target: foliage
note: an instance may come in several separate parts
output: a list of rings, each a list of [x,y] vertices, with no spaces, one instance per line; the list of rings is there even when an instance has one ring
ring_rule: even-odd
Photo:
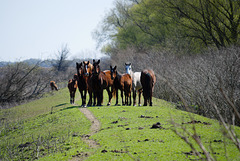
[[[116,54],[108,48],[126,49],[128,47],[134,47],[139,50],[143,50],[158,48],[174,48],[177,53],[190,51],[195,52],[199,52],[202,48],[211,47],[216,47],[219,49],[222,47],[227,47],[231,45],[239,45],[240,15],[240,2],[231,0],[226,1],[224,0],[176,0],[143,0],[139,1],[125,0],[115,0],[115,6],[106,16],[103,20],[101,26],[95,32],[95,37],[99,43],[107,42],[106,47],[102,49],[109,49],[104,52],[110,52]]]

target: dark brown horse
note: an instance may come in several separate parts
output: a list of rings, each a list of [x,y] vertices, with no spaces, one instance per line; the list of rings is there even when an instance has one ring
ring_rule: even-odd
[[[111,77],[114,81],[114,94],[116,91],[116,104],[114,105],[118,105],[118,90],[122,91],[121,92],[122,101],[122,105],[131,105],[131,95],[132,83],[132,79],[130,75],[128,74],[119,74],[116,69],[117,67],[116,65],[113,69],[111,65],[110,67],[111,75]],[[125,96],[125,101],[124,103],[124,99],[123,92]]]
[[[83,61],[85,62],[77,63],[76,64],[77,73],[78,79],[78,87],[81,95],[82,101],[82,107],[86,107],[86,98],[87,92],[89,93],[89,97],[88,106],[91,106],[92,104],[92,85],[91,81],[92,73],[92,64],[89,63],[89,61]]]
[[[78,86],[77,84],[79,84],[77,82],[78,76],[79,75],[75,74],[72,80],[71,78],[68,82],[68,87],[70,94],[70,103],[73,104],[74,104],[75,96],[76,91]]]
[[[101,106],[103,101],[103,90],[106,89],[107,89],[109,95],[110,92],[108,87],[108,81],[109,83],[107,76],[104,72],[101,71],[100,67],[99,63],[100,65],[100,60],[97,61],[93,60],[93,68],[92,83],[92,87],[94,95],[94,106],[96,101],[96,97],[97,99],[97,106]],[[110,101],[110,96],[109,99]],[[108,104],[109,106],[109,103]]]
[[[152,105],[152,98],[155,82],[156,84],[156,77],[153,70],[150,70],[146,69],[141,72],[141,78],[140,78],[143,89],[144,105],[142,106],[147,106],[148,102],[151,107]]]
[[[56,91],[58,91],[58,88],[55,82],[56,81],[50,81],[50,85],[52,92],[55,88]]]

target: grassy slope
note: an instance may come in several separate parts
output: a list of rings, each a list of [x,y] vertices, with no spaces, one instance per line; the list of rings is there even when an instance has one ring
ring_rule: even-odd
[[[172,131],[173,125],[168,122],[172,117],[176,123],[185,123],[190,121],[190,116],[193,116],[195,120],[212,124],[210,125],[205,125],[201,123],[195,125],[198,133],[201,137],[203,143],[210,152],[209,147],[210,143],[216,153],[217,160],[225,160],[224,142],[214,142],[214,140],[219,140],[224,141],[218,122],[214,120],[209,119],[196,115],[189,115],[187,112],[177,110],[170,104],[162,100],[154,100],[154,107],[128,107],[116,106],[91,107],[89,108],[101,122],[101,130],[90,138],[96,140],[100,143],[101,147],[95,151],[91,149],[82,141],[80,136],[89,133],[90,123],[82,114],[77,107],[69,104],[69,97],[67,89],[63,89],[53,95],[46,95],[46,97],[36,101],[7,110],[0,110],[1,125],[0,142],[1,152],[0,160],[4,158],[19,160],[19,159],[36,158],[36,156],[43,160],[65,160],[69,159],[74,155],[88,153],[92,154],[87,160],[128,160],[132,159],[149,160],[185,160],[194,156],[185,154],[192,150]],[[229,140],[226,140],[227,154],[230,160],[237,160],[239,152]],[[151,129],[152,123],[160,122],[163,129]],[[192,129],[193,124],[184,124],[185,127]],[[150,118],[138,118],[142,115],[152,117]],[[237,127],[238,134],[240,134],[240,129]],[[103,104],[106,104],[107,95]],[[81,104],[80,99],[76,103]],[[50,113],[53,106],[53,114]],[[21,148],[21,144],[26,146]],[[29,142],[29,146],[25,145]],[[116,123],[112,122],[119,121]]]
[[[191,121],[191,117],[198,121],[203,122],[196,124],[182,124],[191,131],[193,126],[195,126],[198,134],[206,148],[210,151],[210,144],[214,149],[211,154],[216,153],[215,156],[218,160],[226,160],[225,153],[224,142],[214,142],[214,140],[219,141],[224,141],[218,122],[198,115],[193,115],[183,111],[176,110],[171,104],[164,101],[154,99],[154,107],[93,107],[89,108],[100,121],[102,124],[101,131],[91,138],[96,140],[101,144],[101,148],[95,154],[88,158],[90,160],[98,160],[98,158],[109,160],[128,160],[132,159],[137,160],[181,160],[194,159],[193,155],[187,155],[191,150],[189,146],[185,143],[171,130],[174,126],[170,123],[171,117],[172,117],[176,123],[186,123]],[[236,160],[240,159],[238,149],[228,140],[226,140],[227,157],[231,160]],[[160,122],[163,129],[151,129],[151,127],[155,122]],[[150,118],[141,118],[141,115],[152,117]],[[197,145],[193,143],[200,153],[201,151]],[[240,129],[236,128],[236,129],[240,135]],[[204,122],[209,123],[209,125],[202,124]],[[195,141],[190,139],[192,143]]]
[[[54,93],[54,95],[48,94],[43,98],[24,105],[5,110],[1,110],[0,115],[1,118],[5,118],[3,122],[1,122],[1,130],[0,137],[1,141],[0,145],[1,149],[0,155],[1,153],[0,159],[8,160],[21,160],[31,158],[39,158],[44,157],[43,160],[63,160],[68,159],[75,155],[84,151],[90,151],[87,145],[82,141],[80,136],[84,134],[88,134],[91,124],[79,110],[78,108],[69,104],[69,98],[67,88]]]

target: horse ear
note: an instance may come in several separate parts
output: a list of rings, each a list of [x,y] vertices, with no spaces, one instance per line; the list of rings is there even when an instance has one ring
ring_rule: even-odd
[[[98,65],[100,62],[100,58],[97,63]]]
[[[110,64],[110,69],[112,69],[112,66]]]
[[[117,66],[116,67],[115,65],[114,70],[116,70]]]
[[[76,61],[76,67],[78,67],[78,63]]]
[[[90,62],[88,60],[87,64],[88,66]]]
[[[93,63],[95,63],[95,59],[93,59]]]

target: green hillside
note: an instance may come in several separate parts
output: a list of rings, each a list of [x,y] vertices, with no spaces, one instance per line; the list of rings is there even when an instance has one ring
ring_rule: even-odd
[[[153,99],[154,107],[149,107],[115,106],[87,107],[101,123],[101,127],[99,131],[91,136],[90,139],[94,140],[100,145],[97,147],[89,147],[88,143],[82,139],[89,133],[92,122],[87,119],[79,109],[81,104],[79,92],[77,92],[77,105],[74,106],[69,103],[69,95],[66,88],[56,92],[48,94],[43,98],[23,105],[0,111],[0,160],[32,160],[36,159],[43,160],[142,160],[186,160],[197,159],[189,145],[184,142],[173,130],[175,129],[171,120],[183,127],[177,127],[177,131],[186,136],[186,137],[199,154],[204,157],[203,152],[191,137],[190,137],[181,129],[186,128],[189,132],[194,133],[194,128],[203,145],[213,158],[217,160],[239,160],[239,151],[231,141],[223,136],[222,129],[217,121],[193,114],[177,110],[174,105],[163,100]],[[233,127],[238,135],[240,134],[240,127]],[[151,127],[159,121],[158,129]],[[104,100],[104,105],[107,104],[107,96],[105,93]],[[116,104],[114,98],[112,104]]]

